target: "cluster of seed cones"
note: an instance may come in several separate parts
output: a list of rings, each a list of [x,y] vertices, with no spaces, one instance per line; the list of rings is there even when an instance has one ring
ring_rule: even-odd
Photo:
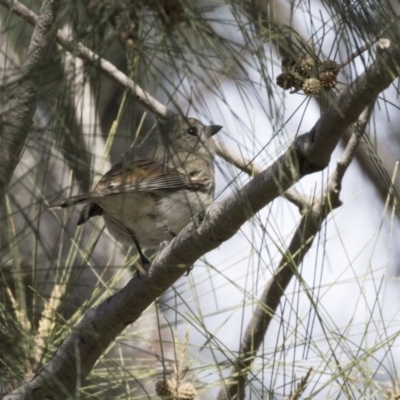
[[[288,58],[282,59],[282,72],[276,79],[277,85],[286,90],[291,90],[291,94],[303,89],[305,94],[315,96],[321,93],[322,90],[326,90],[333,89],[337,83],[337,76],[340,69],[338,64],[332,60],[327,60],[319,64],[310,56],[306,55],[298,61]]]
[[[163,399],[168,400],[194,400],[196,396],[196,391],[192,384],[188,382],[179,383],[174,379],[167,379],[163,380],[156,381],[156,391],[157,395]]]

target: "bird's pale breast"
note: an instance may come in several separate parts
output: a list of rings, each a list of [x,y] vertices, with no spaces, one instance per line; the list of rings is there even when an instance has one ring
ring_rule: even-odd
[[[190,221],[194,217],[200,212],[204,210],[210,205],[212,198],[209,194],[186,190],[161,192],[157,195],[145,193],[131,193],[108,196],[97,200],[98,204],[105,210],[104,217],[106,226],[110,232],[117,240],[132,246],[132,232],[142,247],[153,248],[157,248],[161,242],[172,240]]]

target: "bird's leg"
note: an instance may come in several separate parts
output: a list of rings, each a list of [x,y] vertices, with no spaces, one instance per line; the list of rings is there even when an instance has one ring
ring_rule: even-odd
[[[147,256],[142,252],[139,242],[135,239],[133,239],[136,247],[139,254],[142,265],[147,267],[151,265],[151,262]]]
[[[128,229],[130,236],[131,236],[133,240],[139,255],[141,262],[141,266],[142,268],[138,268],[138,273],[139,275],[139,271],[142,275],[146,275],[146,271],[144,268],[146,268],[150,266],[151,264],[151,262],[146,256],[143,252],[137,239],[133,231],[129,230]]]

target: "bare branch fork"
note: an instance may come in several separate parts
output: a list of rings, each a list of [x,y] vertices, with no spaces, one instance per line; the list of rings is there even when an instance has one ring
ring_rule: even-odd
[[[399,74],[397,66],[400,62],[400,55],[398,49],[390,47],[376,59],[374,63],[341,94],[337,103],[330,106],[310,132],[297,138],[290,148],[272,165],[223,202],[213,204],[204,218],[194,221],[186,227],[154,261],[147,279],[141,280],[136,277],[132,278],[126,286],[95,308],[89,310],[78,325],[65,340],[53,356],[42,368],[31,381],[13,391],[4,399],[39,399],[48,398],[61,399],[73,394],[77,387],[77,382],[83,382],[95,363],[115,338],[128,325],[138,319],[142,312],[161,294],[166,290],[200,257],[234,235],[242,225],[256,213],[307,174],[321,170],[327,166],[332,152],[345,130],[357,120],[362,112]],[[9,1],[0,0],[1,5]]]
[[[372,105],[361,114],[355,127],[360,133],[353,132],[342,156],[338,161],[336,168],[328,182],[321,197],[313,199],[307,208],[307,212],[303,214],[299,225],[295,232],[288,248],[278,265],[276,273],[266,285],[262,294],[258,300],[256,308],[251,320],[246,329],[239,350],[239,356],[233,362],[233,368],[231,376],[227,380],[227,384],[220,392],[218,400],[236,399],[240,400],[245,398],[245,388],[247,380],[247,374],[264,339],[266,333],[289,283],[298,270],[299,266],[313,243],[314,239],[321,228],[328,215],[342,204],[339,198],[342,180],[347,169],[354,157],[359,141],[358,137],[365,129],[372,112]]]

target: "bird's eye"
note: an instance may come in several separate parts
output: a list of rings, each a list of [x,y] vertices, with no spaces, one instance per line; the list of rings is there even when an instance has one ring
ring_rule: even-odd
[[[197,136],[198,130],[197,132],[197,128],[193,127],[190,127],[187,132],[189,134],[193,136]]]

